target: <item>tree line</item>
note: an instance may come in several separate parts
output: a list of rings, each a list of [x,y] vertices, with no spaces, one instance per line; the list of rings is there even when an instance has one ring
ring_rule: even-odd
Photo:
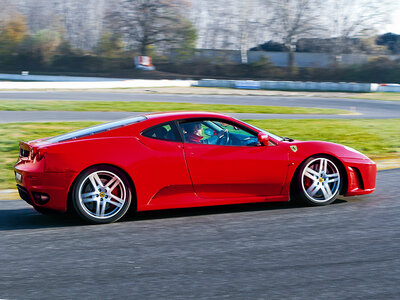
[[[69,23],[65,20],[56,20],[50,26],[33,31],[28,21],[30,14],[24,15],[9,3],[0,2],[0,11],[4,13],[0,14],[0,61],[4,64],[11,64],[15,61],[33,60],[42,65],[48,65],[56,56],[71,56],[94,55],[109,57],[118,57],[153,54],[155,52],[164,53],[172,47],[182,49],[180,55],[189,55],[191,50],[195,48],[196,36],[196,31],[191,23],[180,12],[180,1],[148,0],[118,0],[115,7],[103,16],[102,24],[104,28],[102,34],[91,48],[80,47],[72,42],[68,31]]]
[[[56,70],[84,66],[89,70],[113,68],[121,68],[128,62],[131,69],[133,55],[151,55],[162,63],[172,48],[183,61],[193,55],[195,48],[224,49],[240,49],[244,54],[248,49],[259,50],[282,49],[286,52],[328,50],[333,54],[355,52],[386,53],[398,53],[400,40],[393,35],[376,37],[377,28],[389,21],[392,12],[398,7],[394,1],[388,0],[323,0],[249,0],[245,1],[233,0],[133,0],[0,0],[0,67],[50,67]]]

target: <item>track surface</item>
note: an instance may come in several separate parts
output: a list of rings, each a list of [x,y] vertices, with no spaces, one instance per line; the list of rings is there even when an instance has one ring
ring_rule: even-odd
[[[372,118],[376,119],[395,118],[400,118],[400,101],[385,101],[375,100],[304,97],[249,96],[191,95],[151,94],[137,94],[129,92],[100,92],[86,91],[80,92],[44,91],[37,91],[33,92],[0,92],[0,99],[11,100],[90,100],[117,101],[141,101],[164,102],[201,103],[247,105],[265,105],[299,107],[307,107],[330,108],[342,109],[360,113],[359,115],[346,115],[342,116],[332,115],[307,115],[257,114],[230,114],[241,119],[249,119],[284,118],[288,119],[311,118],[341,118],[345,119],[354,118]],[[71,120],[101,120],[108,121],[122,118],[133,115],[125,112],[35,112],[31,111],[21,112],[4,111],[0,113],[0,122],[38,121]]]
[[[400,169],[378,172],[377,191],[369,196],[342,198],[335,203],[325,207],[298,207],[287,204],[247,205],[144,213],[113,225],[92,226],[82,225],[78,221],[59,217],[48,217],[37,214],[23,201],[0,201],[0,298],[7,299],[238,299],[397,299],[400,294],[400,206],[399,195]]]
[[[115,224],[100,226],[84,226],[77,220],[56,216],[51,217],[38,214],[22,201],[0,201],[0,299],[222,299],[398,299],[400,292],[400,217],[399,193],[400,169],[378,172],[378,188],[374,194],[360,197],[342,198],[332,205],[318,208],[299,207],[288,204],[259,204],[144,213]],[[343,118],[400,118],[400,102],[348,99],[276,97],[135,94],[120,92],[0,92],[0,99],[29,100],[37,99],[60,100],[156,101],[315,107],[345,109],[363,113],[357,116],[339,116]],[[0,122],[52,120],[113,120],[130,115],[129,113],[57,112],[0,112]],[[287,118],[338,118],[338,116],[308,116],[296,115]],[[258,118],[257,115],[235,115],[240,118]],[[283,118],[283,115],[269,115],[268,118]]]

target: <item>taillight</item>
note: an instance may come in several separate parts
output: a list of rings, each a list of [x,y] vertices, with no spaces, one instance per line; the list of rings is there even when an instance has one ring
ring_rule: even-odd
[[[20,146],[20,156],[23,157],[29,157],[29,151],[21,148]]]
[[[40,149],[33,147],[31,151],[31,158],[32,160],[36,159],[36,161],[40,161],[44,156],[45,152],[44,149]]]
[[[21,141],[19,145],[19,155],[21,159],[28,160],[34,160],[39,161],[43,159],[45,153],[46,147],[34,146],[27,143]]]
[[[36,155],[36,160],[39,161],[44,157],[45,152],[42,150],[38,150],[38,151]]]
[[[34,160],[36,156],[37,152],[37,149],[33,148],[32,147],[31,154],[31,160]]]

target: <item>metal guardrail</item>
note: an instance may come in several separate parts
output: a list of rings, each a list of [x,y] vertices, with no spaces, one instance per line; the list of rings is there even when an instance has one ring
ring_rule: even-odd
[[[327,91],[350,92],[400,92],[400,84],[386,84],[364,83],[333,82],[308,82],[286,81],[264,81],[242,80],[225,80],[203,79],[204,80],[199,80],[196,86],[203,87],[220,87],[244,89],[255,89],[278,90],[294,90]]]

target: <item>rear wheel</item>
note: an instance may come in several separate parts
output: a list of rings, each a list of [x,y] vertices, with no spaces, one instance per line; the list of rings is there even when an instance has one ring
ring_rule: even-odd
[[[297,183],[297,191],[299,199],[308,204],[318,206],[326,205],[332,203],[338,197],[343,181],[343,177],[340,171],[340,167],[332,158],[320,155],[322,156],[313,156],[306,160],[302,165],[298,174]]]
[[[129,208],[132,196],[131,187],[127,178],[119,169],[111,166],[99,166],[89,168],[79,175],[73,189],[72,198],[73,205],[76,212],[84,221],[91,223],[111,223],[116,221],[123,217]]]

